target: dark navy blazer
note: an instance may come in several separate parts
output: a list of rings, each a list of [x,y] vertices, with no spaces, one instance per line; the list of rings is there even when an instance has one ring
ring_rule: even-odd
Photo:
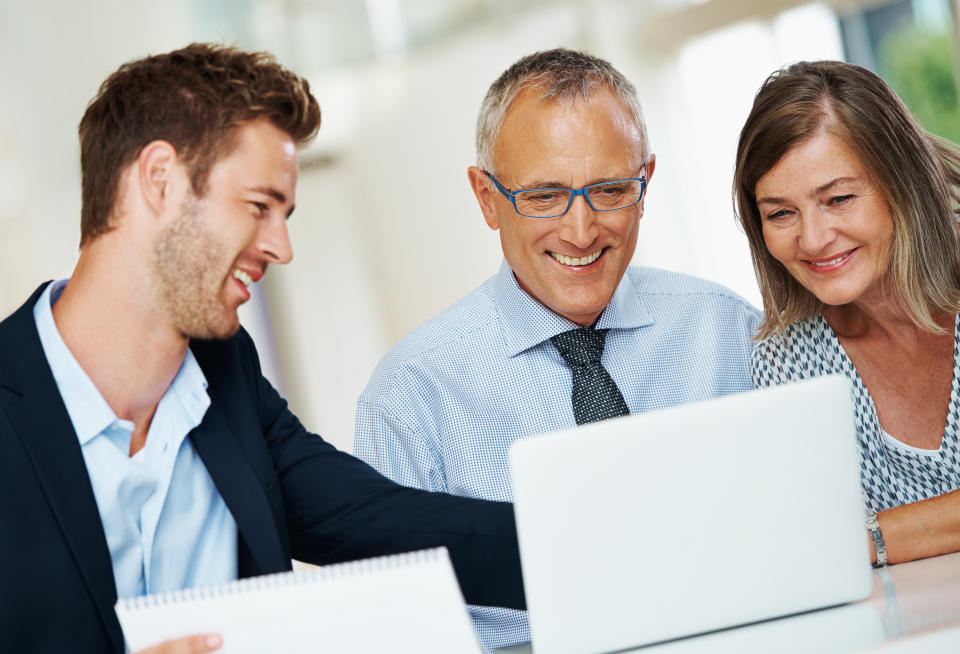
[[[322,564],[446,544],[467,602],[521,608],[525,607],[512,506],[505,504],[424,492],[399,486],[306,430],[261,373],[255,347],[244,330],[226,341],[192,342],[190,346],[207,379],[211,404],[202,423],[188,435],[238,526],[238,573],[240,577],[290,570],[290,558]],[[32,310],[43,286],[18,310],[0,324],[0,650],[15,652],[123,652],[122,634],[113,608],[116,598],[111,559],[79,442],[41,347]]]

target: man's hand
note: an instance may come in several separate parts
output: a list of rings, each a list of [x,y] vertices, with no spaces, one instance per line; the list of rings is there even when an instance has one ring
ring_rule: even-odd
[[[202,634],[173,640],[166,641],[158,645],[145,649],[139,651],[133,654],[201,654],[219,649],[222,645],[222,637],[218,634]]]

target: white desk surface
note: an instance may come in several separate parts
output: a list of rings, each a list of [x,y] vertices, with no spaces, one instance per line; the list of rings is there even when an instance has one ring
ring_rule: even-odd
[[[880,654],[960,652],[960,552],[932,558],[874,570],[874,587],[870,597],[860,602],[649,646],[629,651],[643,654],[758,653],[855,652]],[[528,644],[499,650],[498,654],[525,654],[533,651]]]

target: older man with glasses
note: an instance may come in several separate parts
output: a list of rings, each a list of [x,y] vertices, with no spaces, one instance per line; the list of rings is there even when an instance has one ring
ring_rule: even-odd
[[[749,389],[751,338],[761,316],[736,294],[714,283],[666,271],[631,266],[646,194],[656,163],[633,86],[607,62],[582,52],[557,49],[520,58],[491,86],[481,107],[477,131],[478,165],[469,167],[468,177],[488,226],[499,231],[505,260],[496,276],[410,334],[381,361],[357,404],[356,454],[403,485],[473,497],[512,500],[506,454],[516,439],[620,415],[643,412]],[[530,639],[524,612],[475,606],[471,614],[486,646],[510,645]],[[677,443],[678,474],[682,472],[683,443]]]

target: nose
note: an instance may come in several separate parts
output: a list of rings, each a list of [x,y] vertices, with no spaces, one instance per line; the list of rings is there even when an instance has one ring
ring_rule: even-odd
[[[815,255],[824,251],[836,237],[836,232],[830,220],[819,211],[804,212],[799,222],[798,246],[805,253]]]
[[[579,196],[574,198],[569,210],[557,220],[561,221],[558,236],[578,249],[585,249],[596,240],[598,235],[597,214],[588,204],[585,197]]]
[[[257,241],[257,248],[267,263],[285,264],[291,262],[293,254],[287,227],[287,222],[285,216],[275,215],[261,223]]]

